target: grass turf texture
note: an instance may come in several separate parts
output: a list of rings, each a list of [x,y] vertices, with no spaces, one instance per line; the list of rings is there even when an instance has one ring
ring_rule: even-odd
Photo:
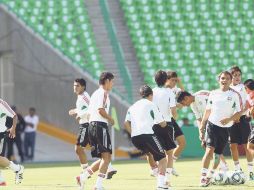
[[[9,170],[3,170],[3,174],[7,182],[7,187],[0,187],[1,190],[48,190],[77,190],[78,188],[75,181],[75,177],[80,171],[79,163],[50,163],[48,164],[31,164],[25,165],[24,181],[19,185],[14,185],[14,174]],[[111,180],[104,180],[104,186],[106,190],[156,190],[156,180],[154,177],[150,177],[149,172],[149,167],[145,161],[133,160],[135,161],[117,161],[113,163],[114,167],[119,171]],[[242,185],[238,186],[226,185],[228,186],[211,186],[204,188],[198,187],[199,183],[201,164],[201,159],[181,159],[174,165],[180,175],[179,177],[172,177],[172,185],[174,190],[197,190],[201,189],[224,190],[254,190],[254,182],[248,182]],[[85,188],[85,190],[91,190],[96,182],[97,172],[92,178],[87,181]],[[241,159],[241,166],[247,175],[246,161],[245,159]],[[231,170],[233,169],[232,160],[227,157],[227,162],[229,163]]]

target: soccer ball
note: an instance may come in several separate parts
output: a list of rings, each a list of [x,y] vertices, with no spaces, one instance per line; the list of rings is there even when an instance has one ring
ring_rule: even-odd
[[[227,179],[227,177],[226,173],[222,172],[216,172],[213,177],[213,184],[218,185],[224,185]]]
[[[228,180],[229,178],[229,183],[232,185],[236,185],[243,184],[245,182],[245,178],[243,172],[241,171],[229,171],[228,173],[227,171]]]

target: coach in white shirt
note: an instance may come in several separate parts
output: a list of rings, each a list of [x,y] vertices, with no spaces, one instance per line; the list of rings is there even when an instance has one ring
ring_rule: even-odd
[[[211,158],[214,157],[214,166],[210,174],[212,174],[219,164],[220,160],[219,158],[223,151],[228,141],[229,135],[228,129],[233,125],[233,121],[240,117],[242,113],[242,110],[240,106],[240,100],[238,94],[230,88],[230,86],[232,79],[232,75],[228,71],[224,71],[218,76],[220,88],[211,92],[209,96],[207,105],[206,110],[201,122],[200,135],[200,139],[204,141],[204,132],[205,126],[207,123],[205,140],[206,142],[206,151],[203,158],[202,163],[203,167],[201,173],[200,186],[207,187],[211,182],[211,175],[208,176],[207,177],[208,170],[210,163]]]
[[[29,107],[29,113],[24,119],[26,124],[24,132],[24,145],[25,155],[25,159],[29,160],[33,160],[34,158],[34,154],[35,146],[36,136],[37,126],[39,122],[39,118],[36,114],[36,112],[35,108],[31,107],[30,109]]]
[[[140,88],[140,94],[143,98],[135,103],[128,109],[125,121],[125,127],[127,131],[131,134],[133,144],[142,151],[147,154],[151,153],[153,156],[155,161],[159,161],[159,174],[157,180],[157,190],[164,189],[168,189],[166,182],[165,174],[166,170],[166,162],[164,150],[156,136],[154,134],[153,127],[155,123],[157,127],[166,127],[166,123],[163,118],[162,114],[159,111],[157,107],[152,101],[153,97],[153,91],[149,86],[145,85]]]

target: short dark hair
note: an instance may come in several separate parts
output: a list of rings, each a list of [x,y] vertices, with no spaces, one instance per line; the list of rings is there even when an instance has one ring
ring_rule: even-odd
[[[80,85],[85,87],[86,89],[86,80],[82,78],[78,78],[74,80],[76,82],[80,84]]]
[[[218,79],[220,79],[221,75],[224,74],[229,75],[231,79],[233,78],[231,73],[228,71],[223,71],[218,75]]]
[[[37,110],[33,107],[31,107],[30,106],[29,111],[31,111],[35,112]]]
[[[167,78],[169,79],[173,78],[177,78],[178,76],[176,72],[174,71],[167,71]]]
[[[189,92],[185,91],[181,91],[177,93],[176,96],[176,101],[179,103],[181,103],[186,96],[191,96],[191,94]]]
[[[246,80],[244,83],[245,87],[249,89],[250,90],[254,90],[254,80],[250,79],[249,78],[247,83]]]
[[[156,84],[160,87],[164,86],[167,80],[167,73],[165,71],[161,70],[160,70],[156,72],[155,76],[155,80]]]
[[[113,79],[114,79],[114,75],[110,72],[102,72],[99,79],[99,83],[100,85],[104,85],[106,81],[106,80],[110,80],[109,81]]]
[[[246,80],[245,80],[243,84],[245,85],[250,82],[254,80],[252,79],[248,79]]]
[[[139,92],[140,90],[140,94],[142,98],[144,98],[148,97],[148,96],[153,94],[153,92],[150,86],[146,85],[142,85],[144,86],[141,86]]]
[[[231,67],[229,71],[231,74],[232,75],[236,72],[240,72],[242,75],[242,73],[241,69],[237,66],[232,66],[234,67]]]

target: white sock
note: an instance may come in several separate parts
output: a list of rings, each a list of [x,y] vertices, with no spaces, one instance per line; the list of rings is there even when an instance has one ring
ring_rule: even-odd
[[[86,170],[88,167],[89,166],[87,162],[86,164],[81,164],[81,166],[82,170]]]
[[[207,176],[208,178],[212,178],[215,172],[215,170],[213,169],[211,170],[210,171]]]
[[[239,161],[234,161],[235,169],[235,170],[239,171],[241,169]]]
[[[173,161],[174,162],[176,162],[178,158],[179,157],[173,156],[172,155]]]
[[[111,161],[108,166],[108,167],[107,171],[111,171],[115,169],[113,167],[111,163]]]
[[[155,167],[151,168],[153,172],[153,174],[158,174],[158,167]]]
[[[249,173],[252,172],[253,172],[253,162],[248,162],[247,165],[248,165],[248,169]]]
[[[166,171],[165,178],[167,179],[164,179],[168,182],[170,182],[170,179],[172,172],[173,169],[171,168],[167,168]]]
[[[88,166],[85,172],[84,170],[84,172],[80,174],[81,180],[85,180],[89,178],[93,173],[93,172]]]
[[[16,172],[20,170],[20,166],[16,164],[14,164],[11,160],[10,163],[9,168],[15,172]]]
[[[201,178],[206,178],[207,177],[208,169],[206,168],[202,168],[201,171]]]
[[[164,187],[165,185],[165,175],[159,174],[157,178],[157,186],[160,187]]]
[[[95,187],[100,188],[102,188],[102,184],[104,177],[105,179],[105,174],[101,173],[99,173],[98,176],[98,178],[97,178]]]

